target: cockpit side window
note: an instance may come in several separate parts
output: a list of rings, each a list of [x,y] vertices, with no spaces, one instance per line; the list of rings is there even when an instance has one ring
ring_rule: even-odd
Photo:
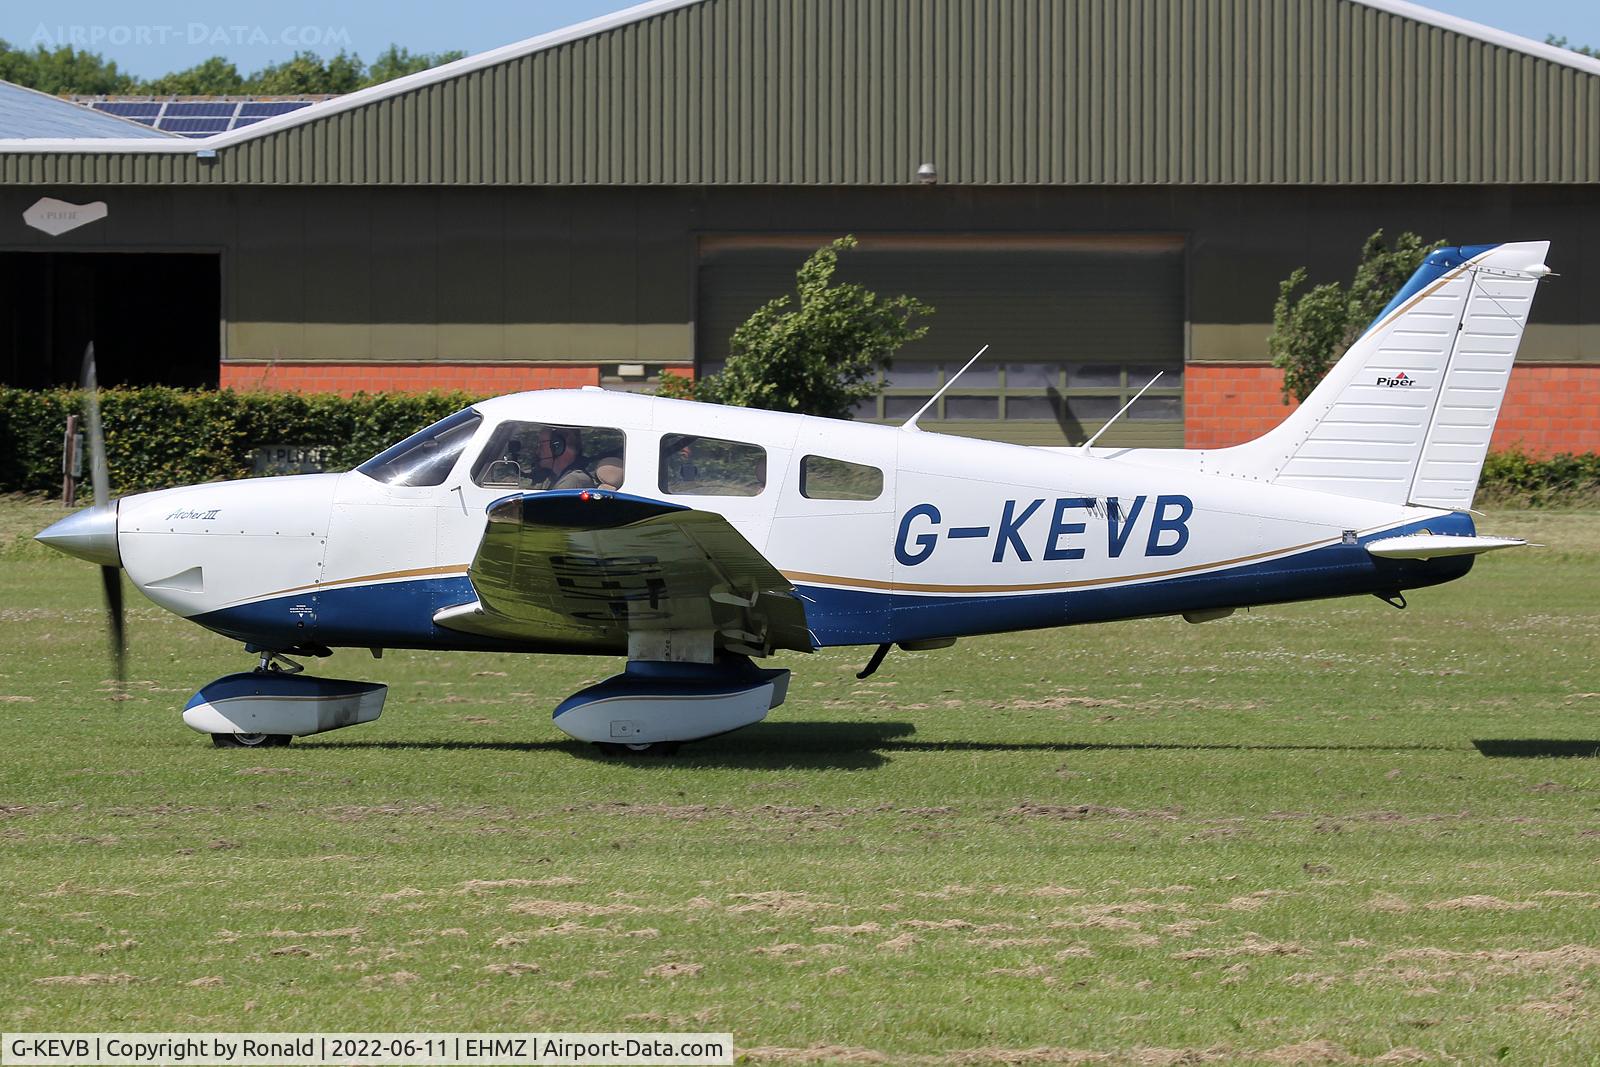
[[[478,486],[516,491],[538,491],[554,489],[620,489],[625,475],[625,435],[620,429],[530,422],[508,421],[495,428],[474,464],[471,478]]]
[[[660,453],[660,490],[669,495],[692,495],[750,497],[759,495],[765,487],[767,478],[767,453],[763,447],[749,443],[683,434],[668,434],[662,438]]]
[[[357,467],[357,471],[383,483],[396,486],[428,487],[443,484],[483,419],[478,412],[469,408],[455,413],[399,442]]]
[[[806,455],[801,462],[799,487],[802,496],[809,499],[870,501],[878,499],[882,495],[884,483],[883,470],[869,465],[814,455]]]

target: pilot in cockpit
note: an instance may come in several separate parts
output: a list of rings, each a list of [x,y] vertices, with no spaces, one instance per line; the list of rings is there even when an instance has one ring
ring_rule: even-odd
[[[481,485],[534,491],[600,488],[617,490],[623,482],[622,438],[620,432],[524,423],[509,423],[503,427],[487,451],[498,458],[483,461],[475,480]],[[592,458],[590,452],[598,452],[598,458]]]
[[[539,466],[549,473],[543,483],[532,487],[540,490],[551,489],[561,490],[595,488],[596,481],[586,468],[586,459],[582,453],[581,435],[576,431],[558,427],[540,428],[538,438]]]

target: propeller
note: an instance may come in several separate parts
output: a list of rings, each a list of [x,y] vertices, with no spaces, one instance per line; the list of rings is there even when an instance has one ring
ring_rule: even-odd
[[[81,374],[90,458],[90,468],[95,507],[103,507],[110,501],[109,478],[99,402],[94,346],[92,341],[86,346]],[[120,566],[103,564],[100,569],[108,620],[108,629],[115,677],[119,684],[125,680],[126,644],[123,593]]]

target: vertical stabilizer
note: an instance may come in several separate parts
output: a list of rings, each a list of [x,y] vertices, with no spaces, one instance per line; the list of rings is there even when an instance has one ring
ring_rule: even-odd
[[[1367,331],[1355,342],[1301,406],[1271,432],[1247,444],[1206,452],[1201,467],[1216,473],[1388,503],[1463,508],[1470,506],[1539,279],[1550,273],[1544,262],[1548,241],[1442,249],[1433,252]]]

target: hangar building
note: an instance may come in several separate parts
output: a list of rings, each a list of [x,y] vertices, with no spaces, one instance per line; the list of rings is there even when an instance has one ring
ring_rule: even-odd
[[[665,368],[715,369],[735,323],[784,290],[807,251],[844,232],[862,238],[840,274],[935,305],[931,334],[902,355],[870,417],[902,417],[983,342],[994,347],[925,426],[1025,442],[1081,440],[1160,368],[1163,380],[1105,440],[1126,443],[1212,445],[1251,436],[1284,414],[1265,346],[1278,281],[1303,264],[1316,280],[1347,280],[1364,236],[1378,228],[1467,243],[1552,237],[1555,278],[1538,301],[1496,440],[1542,452],[1600,447],[1600,61],[1392,0],[661,0],[207,137],[176,137],[128,125],[39,130],[40,118],[0,101],[0,279],[11,295],[0,331],[0,382],[38,386],[72,378],[84,340],[98,337],[105,379],[311,390],[460,387],[487,392],[586,383],[644,384]],[[43,199],[105,207],[105,217],[50,234],[23,217]]]

